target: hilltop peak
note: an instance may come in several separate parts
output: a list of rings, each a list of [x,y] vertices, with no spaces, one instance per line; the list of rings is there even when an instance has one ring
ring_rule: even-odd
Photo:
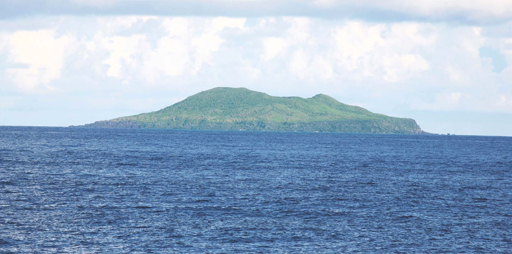
[[[321,100],[332,100],[337,101],[337,100],[330,96],[323,94],[318,94],[314,96],[313,95],[312,99]]]

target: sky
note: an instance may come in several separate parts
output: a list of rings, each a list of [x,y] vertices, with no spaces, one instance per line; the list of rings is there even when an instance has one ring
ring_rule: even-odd
[[[276,96],[297,96],[308,98],[320,93],[326,94],[344,103],[363,107],[373,112],[399,117],[414,118],[424,131],[442,134],[512,136],[512,0],[419,0],[415,1],[341,0],[208,0],[177,1],[173,0],[41,0],[2,0],[0,4],[0,125],[21,126],[64,126],[77,125],[158,110],[199,92],[216,87],[244,87]]]

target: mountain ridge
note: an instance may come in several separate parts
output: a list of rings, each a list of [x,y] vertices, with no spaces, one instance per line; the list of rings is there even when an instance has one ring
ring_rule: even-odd
[[[332,132],[353,133],[379,133],[402,134],[425,134],[413,119],[392,117],[380,114],[373,113],[361,107],[344,104],[325,94],[318,94],[310,98],[292,97],[281,97],[271,96],[265,93],[250,90],[246,88],[235,88],[219,87],[200,92],[172,105],[156,111],[87,124],[80,127],[127,128],[154,128],[177,129],[218,130],[278,131]]]

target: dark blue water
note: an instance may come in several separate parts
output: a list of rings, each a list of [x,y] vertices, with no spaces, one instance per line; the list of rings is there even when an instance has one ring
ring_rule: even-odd
[[[469,252],[512,253],[512,137],[380,135],[301,133],[202,132],[198,131],[143,130],[0,127],[0,252],[142,252],[179,252],[183,253],[230,252],[367,252]]]

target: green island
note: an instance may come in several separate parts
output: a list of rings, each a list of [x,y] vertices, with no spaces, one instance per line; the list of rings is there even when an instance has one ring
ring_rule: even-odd
[[[182,101],[157,111],[96,122],[79,127],[122,128],[149,128],[172,129],[207,130],[265,131],[314,132],[363,133],[404,134],[429,134],[421,130],[414,119],[392,117],[380,114],[373,113],[363,108],[344,104],[327,95],[319,94],[311,98],[289,97],[277,97],[243,88],[220,88],[207,90],[191,96]]]

